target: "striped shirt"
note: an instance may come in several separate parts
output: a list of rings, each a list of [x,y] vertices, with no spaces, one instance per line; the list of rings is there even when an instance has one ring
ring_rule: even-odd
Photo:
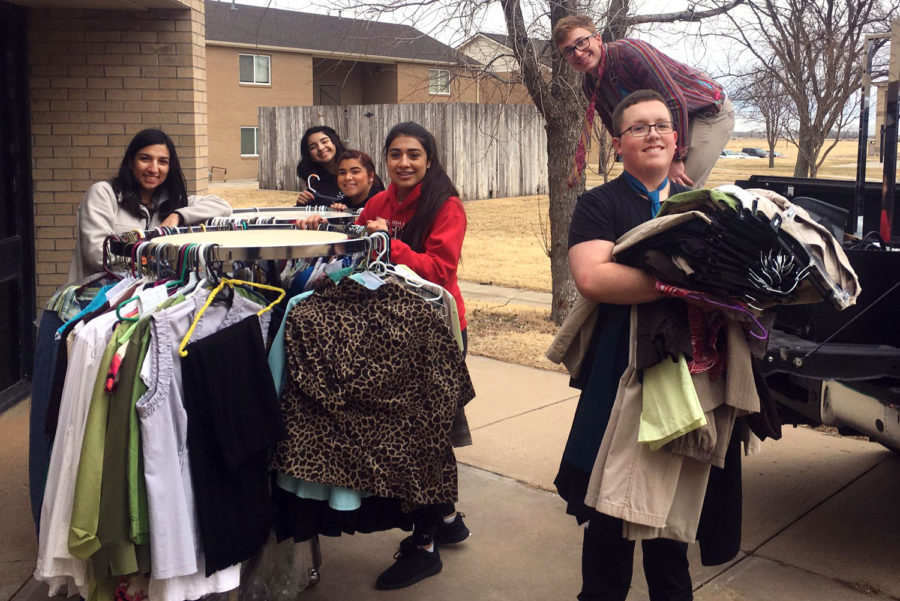
[[[665,98],[673,115],[678,144],[676,156],[684,159],[687,153],[689,115],[704,109],[712,109],[717,113],[725,99],[724,88],[705,73],[672,59],[645,42],[634,39],[625,39],[604,44],[605,62],[601,62],[603,71],[599,73],[599,83],[596,76],[585,76],[582,89],[589,100],[596,91],[595,108],[607,129],[614,134],[612,120],[612,113],[616,105],[631,92],[642,89],[653,89]]]

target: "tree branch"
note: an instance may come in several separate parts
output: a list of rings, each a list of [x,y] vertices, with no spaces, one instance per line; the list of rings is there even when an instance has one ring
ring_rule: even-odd
[[[703,11],[697,11],[692,8],[684,11],[668,13],[637,15],[626,17],[625,21],[627,26],[631,26],[648,23],[669,23],[683,21],[692,22],[726,13],[737,6],[743,4],[746,0],[731,0],[731,1],[719,7]]]

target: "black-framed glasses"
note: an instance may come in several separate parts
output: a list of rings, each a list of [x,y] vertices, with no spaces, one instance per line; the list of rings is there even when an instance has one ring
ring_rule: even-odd
[[[659,135],[664,135],[672,133],[674,130],[674,124],[670,121],[653,124],[639,124],[628,127],[621,132],[620,137],[627,133],[634,137],[640,138],[649,135],[651,129],[654,127]]]
[[[574,45],[563,48],[561,52],[562,56],[567,60],[574,56],[575,50],[583,51],[588,48],[590,40],[594,34],[585,36],[575,41]]]

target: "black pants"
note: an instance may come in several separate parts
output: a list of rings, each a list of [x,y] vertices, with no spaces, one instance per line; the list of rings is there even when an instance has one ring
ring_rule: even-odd
[[[627,540],[622,536],[623,525],[620,519],[597,513],[585,528],[582,557],[582,590],[576,598],[580,601],[624,601],[630,588],[633,569],[634,541]],[[642,540],[644,571],[651,601],[689,601],[693,598],[686,543],[665,539]]]
[[[421,507],[413,511],[413,520],[414,526],[413,535],[416,545],[421,546],[430,546],[434,539],[435,532],[443,517],[452,514],[456,511],[454,503],[441,503]],[[463,342],[463,356],[465,357],[467,349],[467,330],[463,329],[461,333]]]

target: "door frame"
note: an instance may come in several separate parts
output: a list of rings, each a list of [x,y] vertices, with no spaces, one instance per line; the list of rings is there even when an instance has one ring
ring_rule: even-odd
[[[17,281],[15,314],[0,317],[16,322],[19,341],[18,366],[19,380],[0,392],[0,412],[12,406],[29,394],[34,350],[34,323],[36,303],[35,276],[35,253],[31,156],[30,103],[29,94],[27,40],[27,10],[0,0],[0,59],[3,63],[0,84],[0,194],[5,195],[8,210],[14,224],[12,237],[0,237],[7,266],[11,257],[15,262],[15,267],[0,275],[4,281]]]

